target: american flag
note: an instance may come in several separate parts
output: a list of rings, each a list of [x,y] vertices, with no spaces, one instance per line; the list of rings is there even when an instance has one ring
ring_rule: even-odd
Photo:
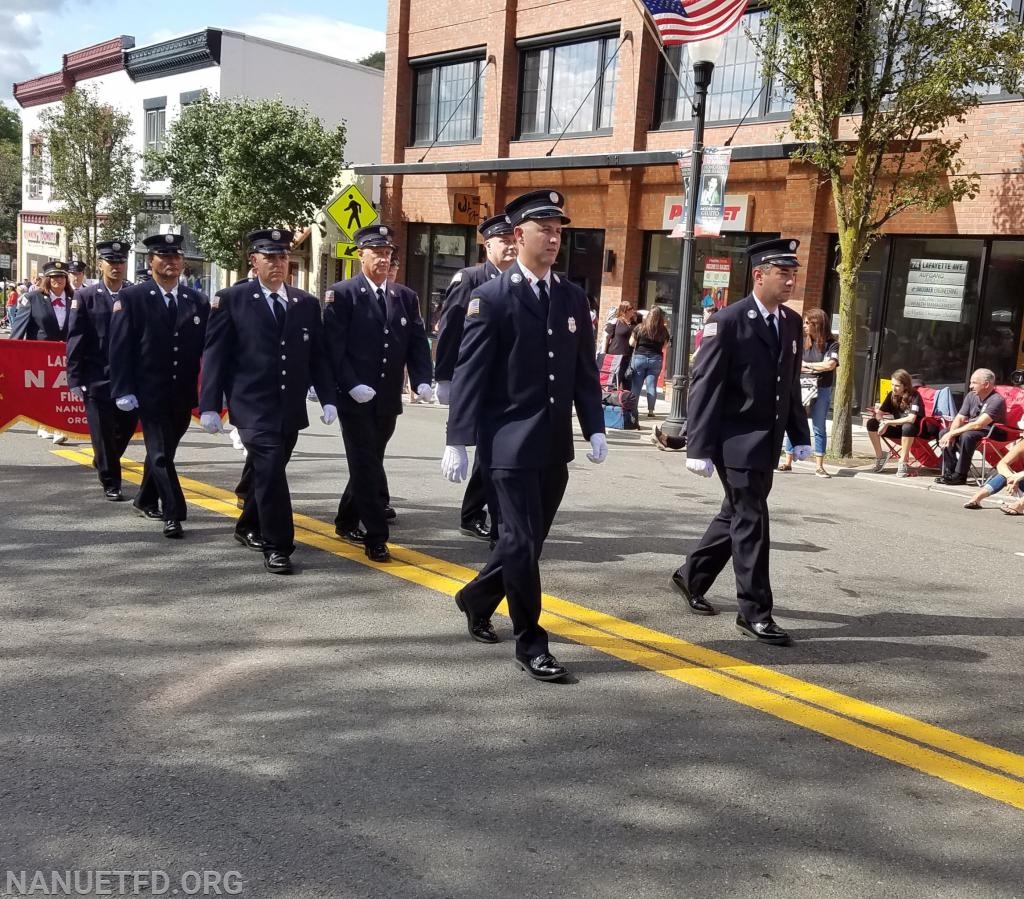
[[[711,38],[724,34],[734,27],[744,15],[748,4],[746,0],[642,0],[651,15],[665,46],[677,45]]]

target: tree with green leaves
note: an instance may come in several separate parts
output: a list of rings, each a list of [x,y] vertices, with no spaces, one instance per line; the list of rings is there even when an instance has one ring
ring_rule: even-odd
[[[21,156],[22,130],[20,117],[16,111],[0,104],[0,240],[13,241],[16,237],[18,213],[21,207],[22,181],[22,160]]]
[[[385,66],[385,51],[381,50],[370,54],[356,61],[362,65],[380,70],[384,70]]]
[[[861,265],[888,221],[908,209],[934,211],[979,193],[979,177],[966,170],[960,154],[965,139],[959,128],[991,84],[1010,92],[1019,91],[1024,57],[1024,29],[1001,0],[772,0],[766,26],[754,38],[762,55],[766,79],[780,84],[795,100],[789,131],[806,144],[795,157],[816,167],[830,187],[838,228],[839,257],[836,267],[839,282],[840,364],[836,373],[831,457],[845,457],[851,453],[857,287]]]
[[[168,132],[163,153],[149,157],[154,175],[169,180],[172,210],[191,230],[207,257],[224,268],[244,272],[248,267],[246,234],[259,228],[278,226],[299,229],[311,224],[314,214],[326,204],[342,168],[346,133],[343,125],[328,129],[305,108],[292,107],[277,99],[230,99],[205,97],[187,106]]]
[[[136,177],[136,164],[139,158],[133,147],[134,135],[130,116],[99,100],[95,92],[88,89],[76,88],[65,95],[60,104],[43,112],[40,118],[40,131],[48,162],[48,179],[52,196],[59,205],[54,216],[68,231],[70,250],[90,264],[94,263],[96,241],[109,237],[132,234],[134,221],[143,203],[143,190]]]

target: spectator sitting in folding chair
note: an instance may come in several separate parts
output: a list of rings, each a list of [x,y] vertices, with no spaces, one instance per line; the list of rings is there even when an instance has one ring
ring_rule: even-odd
[[[995,474],[988,479],[971,499],[963,505],[965,509],[982,509],[981,501],[1008,486],[1015,490],[1019,490],[1020,483],[1024,478],[1024,471],[1014,471],[1014,464],[1024,461],[1024,439],[1016,443],[997,464]],[[1014,504],[1004,504],[1003,511]],[[1014,511],[1006,514],[1020,514]]]
[[[906,477],[910,474],[908,465],[911,447],[915,438],[919,435],[925,412],[924,402],[912,383],[911,375],[905,370],[899,369],[891,374],[892,388],[880,405],[875,408],[875,417],[867,421],[866,426],[869,439],[875,452],[874,472],[878,473],[884,469],[888,456],[882,445],[882,438],[900,443],[897,477]]]
[[[965,398],[958,413],[947,428],[940,433],[939,445],[942,450],[942,473],[935,483],[946,485],[965,485],[974,452],[979,442],[992,430],[996,439],[1004,439],[996,425],[1004,424],[1006,419],[1006,404],[1004,398],[995,391],[995,375],[990,369],[978,369],[972,375],[970,381],[970,391]]]

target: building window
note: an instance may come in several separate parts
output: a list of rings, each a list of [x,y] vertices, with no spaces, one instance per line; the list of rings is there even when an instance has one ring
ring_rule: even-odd
[[[144,101],[145,117],[145,150],[150,151],[162,152],[164,148],[164,140],[166,125],[166,97],[148,99]]]
[[[524,50],[522,54],[520,97],[519,137],[604,132],[612,130],[617,66],[615,60],[618,44],[618,37],[607,37],[595,40]]]
[[[413,133],[413,144],[438,142],[457,143],[474,141],[481,137],[482,123],[483,59],[472,59],[416,69]]]
[[[405,255],[405,283],[415,291],[421,299],[421,314],[428,330],[431,335],[438,324],[441,305],[446,290],[456,272],[478,260],[479,247],[474,227],[445,224],[410,224],[408,230],[408,248]]]
[[[41,199],[43,195],[43,187],[45,167],[44,146],[41,136],[31,135],[29,146],[28,175],[26,182],[28,199]]]
[[[766,86],[762,75],[760,59],[754,44],[747,35],[747,29],[754,35],[759,35],[767,12],[761,10],[746,14],[741,27],[732,31],[726,38],[712,77],[707,103],[707,121],[721,121],[759,118],[774,114],[792,110],[792,98],[776,83]],[[684,45],[667,48],[667,53],[672,65],[685,82],[685,92],[681,91],[675,73],[662,61],[658,105],[658,126],[689,122],[692,110],[690,98],[694,92],[692,65]]]

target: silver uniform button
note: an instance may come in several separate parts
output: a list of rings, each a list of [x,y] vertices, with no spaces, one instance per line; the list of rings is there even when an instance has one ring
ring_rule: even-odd
[[[553,331],[552,329],[548,329],[547,331],[548,335],[553,335]]]
[[[281,355],[281,360],[286,360],[286,355]]]
[[[286,385],[282,384],[281,387],[282,390],[284,390],[286,389]]]
[[[389,346],[389,344],[388,343],[384,343],[384,348],[388,348]]]
[[[555,399],[552,397],[549,398],[549,403],[552,404],[554,404],[555,403]]]
[[[173,365],[176,366],[179,364],[177,360],[174,360]]]
[[[285,346],[286,345],[284,340],[283,339],[280,343],[281,346]]]
[[[555,379],[554,373],[549,375],[549,380],[554,381]]]
[[[386,357],[382,359],[383,363],[387,363],[387,359]]]
[[[780,395],[776,395],[776,401],[779,401],[780,399]]]
[[[287,374],[286,370],[282,370],[281,373],[283,376]]]
[[[389,331],[386,327],[384,330],[384,334],[386,335],[389,334]]]
[[[549,358],[554,358],[554,353],[551,351],[549,351],[548,354]]]

